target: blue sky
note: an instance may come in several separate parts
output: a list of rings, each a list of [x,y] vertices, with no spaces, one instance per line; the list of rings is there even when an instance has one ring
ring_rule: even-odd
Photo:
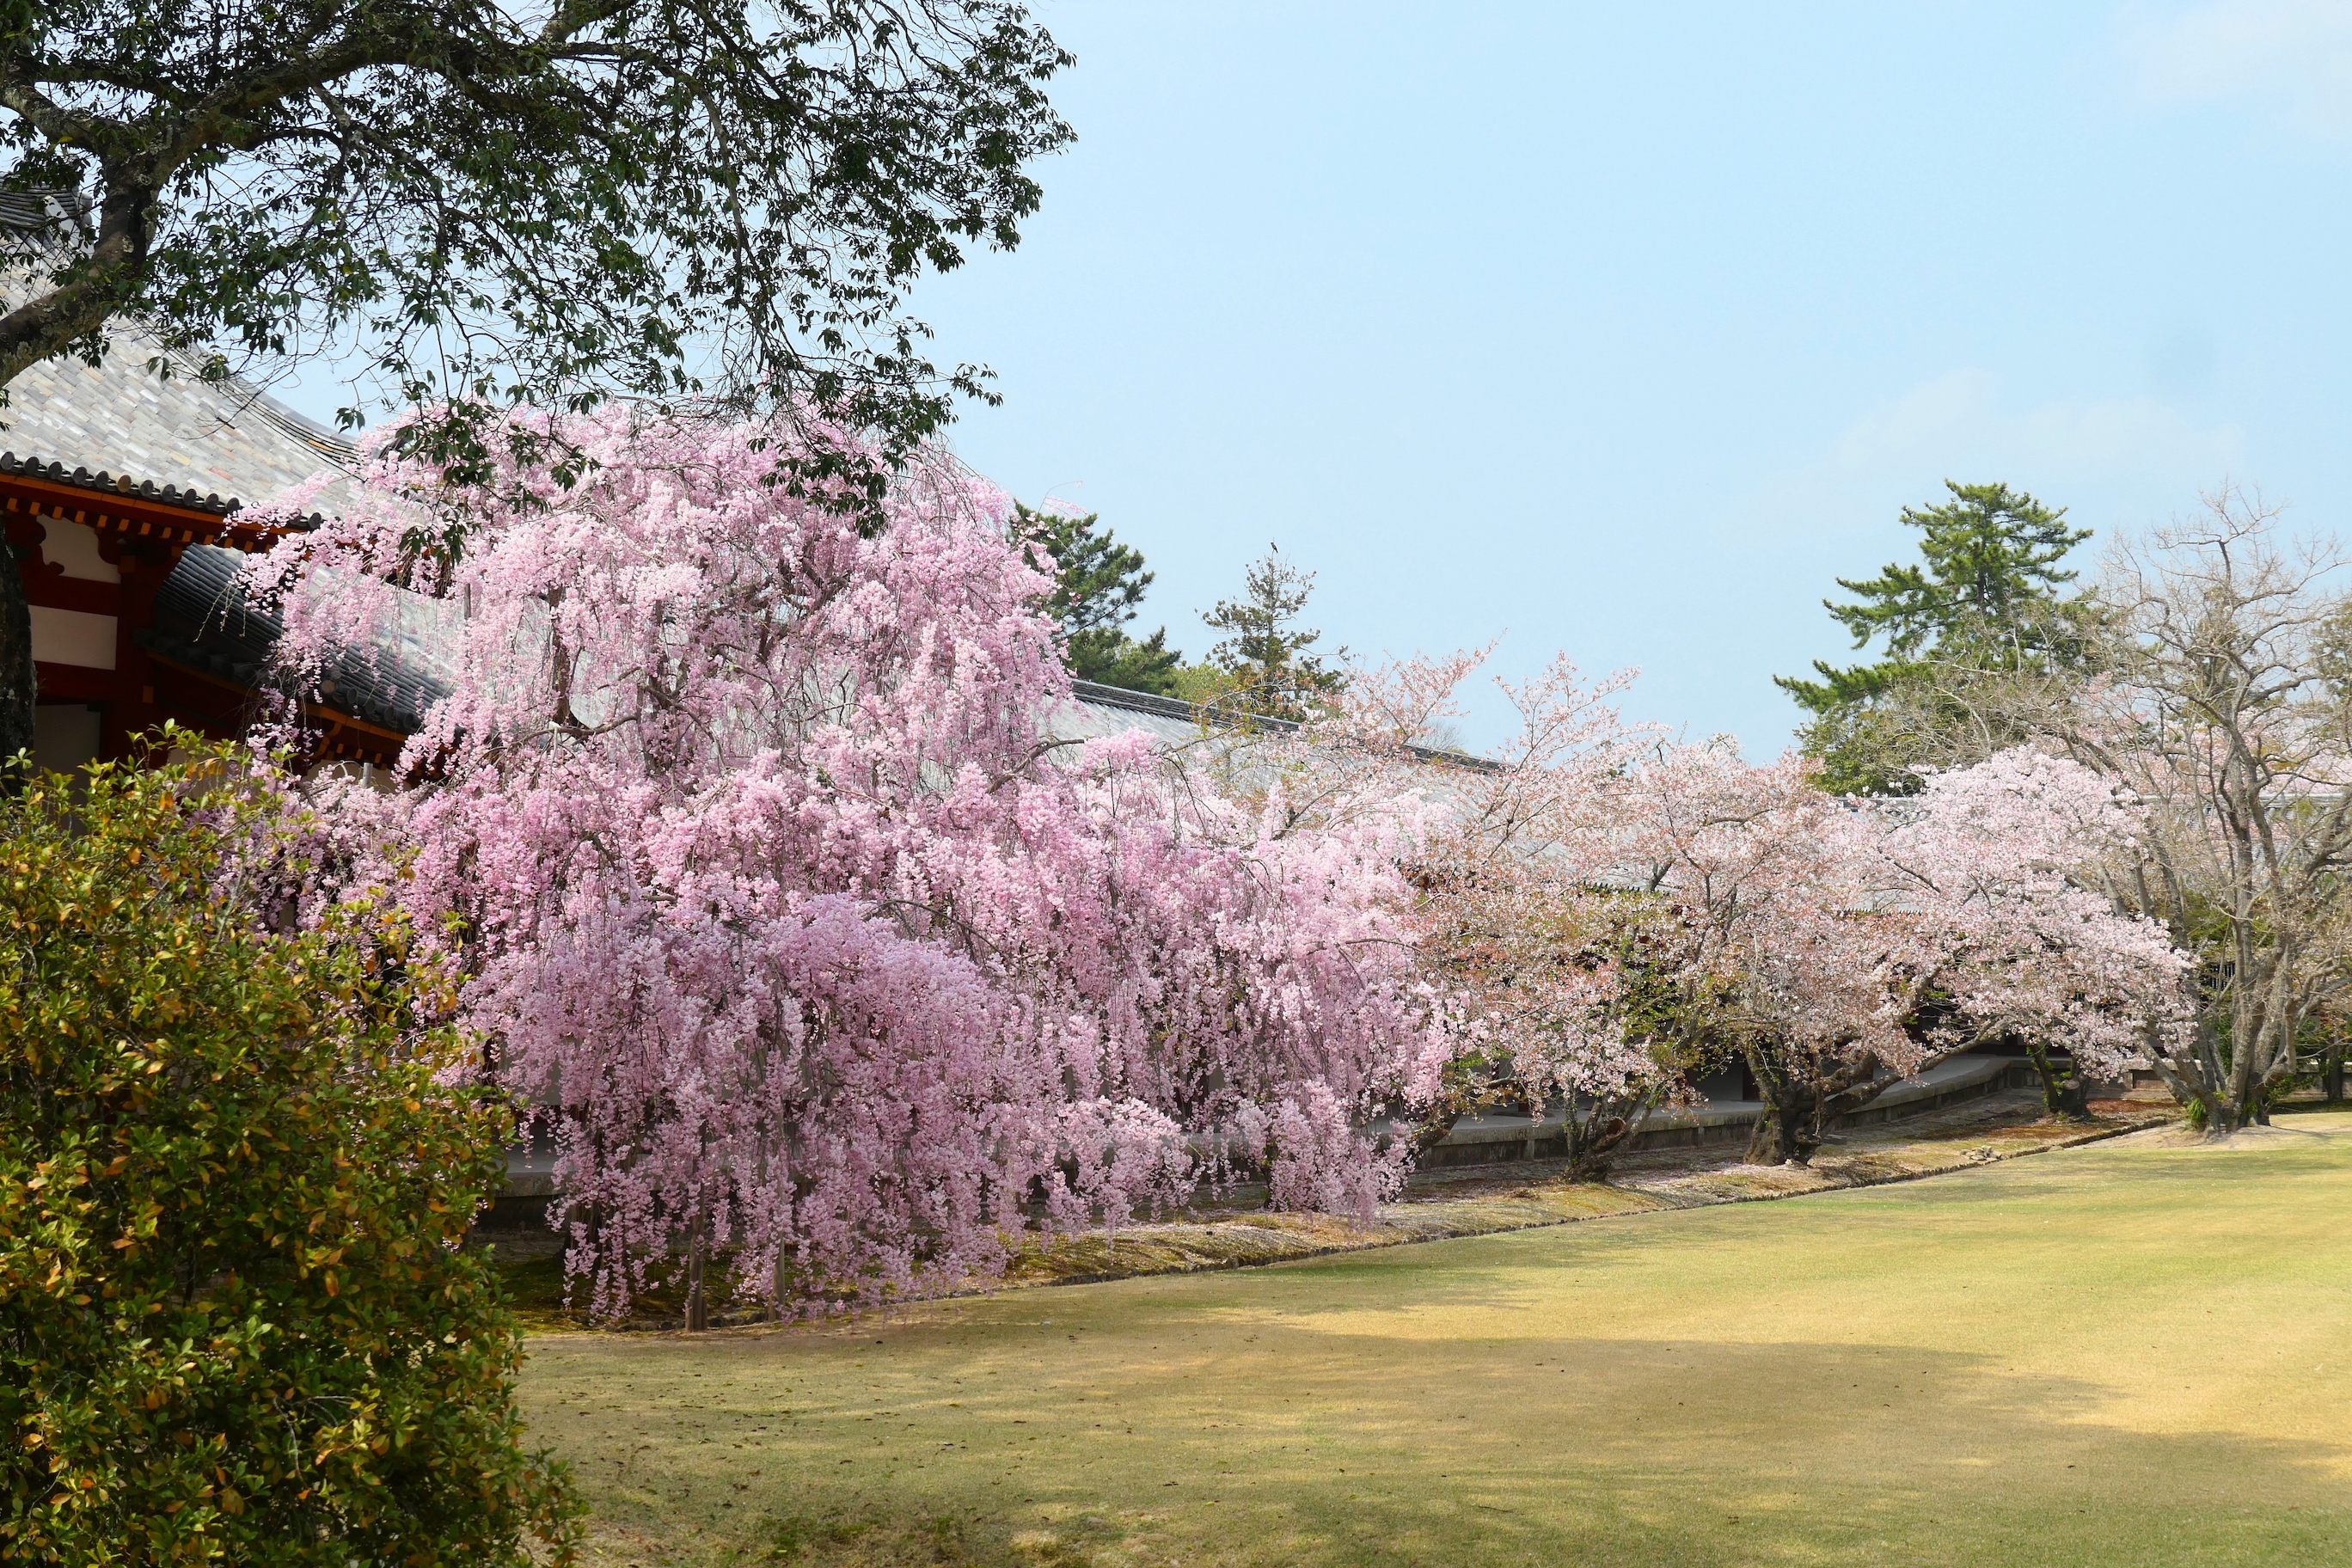
[[[1320,575],[1314,620],[1360,654],[1504,641],[1496,668],[1523,674],[1562,647],[1589,670],[1641,667],[1630,710],[1776,753],[1794,717],[1769,677],[1844,649],[1819,599],[1909,548],[1899,508],[1938,496],[1943,478],[2020,484],[2106,536],[2181,513],[2225,479],[2291,502],[2301,527],[2334,528],[2352,503],[2352,336],[2347,175],[2352,158],[2352,5],[2228,0],[2214,4],[1417,5],[1042,0],[1040,15],[1079,59],[1054,94],[1080,141],[1038,170],[1048,195],[1021,249],[925,285],[914,299],[947,356],[992,364],[1005,405],[968,411],[953,439],[967,459],[1019,495],[1095,510],[1160,573],[1143,619],[1195,654],[1210,640],[1196,618],[1270,540]],[[1492,740],[1500,714],[1486,703],[1467,738]]]

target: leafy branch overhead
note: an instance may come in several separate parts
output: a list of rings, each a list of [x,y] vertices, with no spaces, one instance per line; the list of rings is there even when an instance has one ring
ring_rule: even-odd
[[[1070,139],[1041,88],[1070,58],[1011,0],[796,0],[785,5],[574,0],[516,7],[464,0],[54,0],[0,11],[0,191],[51,193],[56,214],[43,269],[0,319],[0,381],[59,353],[101,355],[112,323],[134,316],[182,350],[268,360],[355,340],[378,362],[388,404],[578,406],[614,394],[715,398],[741,409],[822,410],[829,420],[877,434],[888,459],[950,419],[957,395],[985,395],[983,369],[934,366],[901,294],[922,271],[955,268],[972,247],[1012,247],[1041,195],[1024,166]]]

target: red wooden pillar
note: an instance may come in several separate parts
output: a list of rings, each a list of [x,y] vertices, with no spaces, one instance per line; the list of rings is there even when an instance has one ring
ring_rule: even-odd
[[[160,723],[162,715],[157,705],[152,658],[137,640],[137,633],[152,625],[155,600],[184,547],[177,543],[134,537],[126,531],[106,531],[100,535],[100,553],[121,572],[116,624],[115,668],[101,731],[101,756],[116,760],[131,754],[132,738]]]
[[[248,551],[265,548],[286,531],[273,525],[240,523],[231,515],[236,505],[194,493],[34,465],[13,468],[0,463],[0,521],[11,542],[27,550],[18,565],[29,605],[53,613],[36,618],[37,674],[42,705],[85,704],[100,708],[98,754],[115,759],[130,753],[131,737],[156,725],[170,711],[203,726],[212,715],[192,711],[188,701],[159,701],[159,677],[179,687],[229,685],[159,664],[140,643],[138,635],[151,626],[159,592],[187,544],[204,541]],[[110,566],[120,581],[102,581],[98,563]],[[240,725],[223,720],[220,733],[235,733]],[[69,575],[60,562],[79,561],[80,570]],[[225,705],[217,700],[193,705],[206,710]],[[42,647],[66,658],[38,658]]]

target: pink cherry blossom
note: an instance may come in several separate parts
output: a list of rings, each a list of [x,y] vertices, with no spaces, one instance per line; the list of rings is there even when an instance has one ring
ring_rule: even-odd
[[[2113,1071],[2127,1055],[2179,1025],[2186,960],[2155,927],[2087,890],[2076,873],[2132,835],[2136,825],[2111,790],[2083,768],[2031,752],[2011,752],[1972,768],[1933,777],[1918,800],[1837,800],[1813,787],[1811,764],[1795,758],[1756,768],[1718,746],[1662,748],[1630,777],[1629,841],[1645,885],[1681,907],[1697,942],[1694,959],[1722,988],[1725,1032],[1738,1043],[1773,1110],[1777,1155],[1803,1160],[1838,1116],[1860,1108],[1894,1082],[1970,1046],[2006,1037],[2070,1052],[2094,1072]]]
[[[2065,758],[2020,747],[1966,769],[1930,774],[1919,797],[1878,807],[1888,826],[1881,848],[1894,900],[1929,927],[1939,956],[1931,981],[1951,1010],[1933,1036],[1940,1043],[1969,1044],[2003,1036],[2066,1053],[2087,1079],[2114,1079],[2130,1059],[2172,1045],[2189,1019],[2186,983],[2192,962],[2155,921],[2117,910],[2084,875],[2137,841],[2142,824],[2109,781]]]
[[[878,518],[774,485],[761,431],[617,413],[517,427],[562,438],[588,459],[573,482],[509,454],[486,485],[459,490],[376,447],[356,506],[260,566],[257,581],[283,596],[289,656],[320,668],[332,649],[403,643],[437,648],[451,688],[403,753],[411,785],[389,796],[342,789],[349,876],[382,879],[422,921],[445,922],[465,954],[464,1016],[489,1043],[499,1078],[542,1110],[560,1139],[561,1223],[597,1311],[617,1314],[677,1253],[726,1255],[740,1291],[796,1310],[923,1293],[996,1272],[1024,1228],[1113,1224],[1189,1194],[1196,1179],[1262,1164],[1277,1204],[1367,1212],[1402,1173],[1368,1130],[1376,1110],[1428,1094],[1453,1044],[1445,1010],[1417,973],[1401,858],[1422,808],[1408,795],[1366,796],[1307,826],[1279,787],[1239,796],[1205,787],[1134,735],[1066,744],[1045,724],[1069,689],[1037,602],[1045,585],[1007,542],[1005,498],[940,457],[906,471]],[[417,541],[460,526],[463,552],[420,561]]]
[[[1612,702],[1626,676],[1588,687],[1564,661],[1525,688],[1504,688],[1520,716],[1519,733],[1481,766],[1435,764],[1412,748],[1454,716],[1454,691],[1485,656],[1466,654],[1360,674],[1336,718],[1302,739],[1293,773],[1329,789],[1387,769],[1391,789],[1419,780],[1444,809],[1414,845],[1424,965],[1463,1016],[1475,1049],[1458,1059],[1438,1120],[1497,1100],[1565,1114],[1571,1159],[1595,1170],[1655,1105],[1689,1093],[1689,1075],[1733,1052],[1745,1058],[1774,1110],[1780,1157],[1804,1157],[1836,1118],[1955,1052],[1990,1042],[2022,1043],[2040,1065],[2063,1051],[2084,1078],[2104,1078],[2182,1026],[2186,959],[2153,923],[2119,911],[2084,875],[2138,832],[2134,814],[2087,769],[2030,750],[2008,752],[1975,768],[1932,776],[1916,799],[1850,801],[1824,795],[1801,758],[1754,767],[1728,742],[1679,745],[1621,721]]]

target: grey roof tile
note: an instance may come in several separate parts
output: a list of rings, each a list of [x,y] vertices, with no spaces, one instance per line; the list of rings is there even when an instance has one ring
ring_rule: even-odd
[[[155,338],[132,325],[116,329],[112,350],[100,367],[69,358],[48,360],[22,373],[6,387],[7,405],[0,411],[0,444],[20,458],[121,476],[135,484],[151,482],[257,507],[320,473],[338,477],[320,504],[331,511],[347,491],[354,454],[351,446],[240,379],[204,382],[187,363],[164,353]],[[171,365],[168,376],[147,368],[157,358]]]

